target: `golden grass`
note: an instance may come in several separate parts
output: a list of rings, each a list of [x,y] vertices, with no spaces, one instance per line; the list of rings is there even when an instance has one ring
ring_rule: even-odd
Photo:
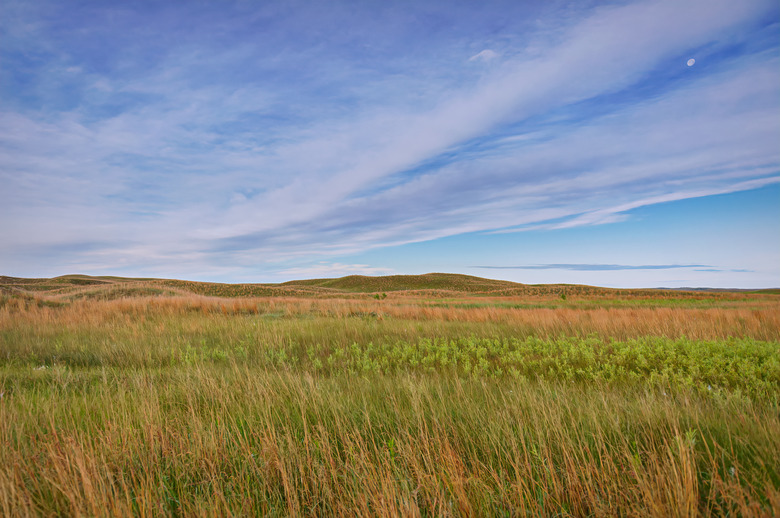
[[[740,294],[696,294],[689,297],[616,296],[566,297],[548,293],[530,297],[393,293],[379,301],[367,295],[217,298],[181,291],[176,295],[70,298],[94,287],[90,284],[25,296],[4,295],[0,304],[0,516],[778,516],[780,506],[780,296]],[[539,377],[509,375],[506,367],[536,361],[549,366]],[[722,373],[735,382],[712,388],[707,380]],[[565,376],[574,367],[598,373],[592,377]],[[373,368],[380,360],[396,361],[393,371]],[[666,373],[657,384],[642,376],[649,371]],[[636,369],[600,378],[607,367]],[[472,368],[449,364],[459,354]],[[479,371],[477,361],[493,362]]]
[[[21,299],[12,299],[0,308],[0,327],[10,327],[19,319],[33,326],[49,324],[77,328],[107,323],[121,326],[134,319],[143,319],[147,316],[172,317],[194,313],[206,315],[275,315],[293,318],[305,316],[344,319],[352,317],[366,317],[409,325],[410,322],[491,324],[509,329],[517,336],[581,336],[594,335],[622,340],[649,335],[709,340],[733,337],[743,337],[772,341],[780,340],[780,297],[752,300],[745,304],[723,303],[710,307],[685,306],[671,307],[648,305],[624,306],[600,305],[596,302],[580,307],[559,303],[554,299],[538,300],[524,308],[521,299],[459,299],[457,304],[432,305],[428,299],[417,297],[394,297],[379,301],[371,299],[328,299],[283,297],[226,299],[188,295],[182,296],[135,297],[110,300],[77,300],[64,307],[52,307]],[[545,304],[549,307],[533,307]]]
[[[198,368],[164,374],[109,372],[96,379],[65,372],[53,373],[37,381],[38,391],[20,391],[0,404],[0,511],[7,515],[135,516],[179,515],[319,515],[432,516],[495,515],[633,516],[770,515],[778,510],[777,468],[780,464],[780,424],[770,410],[733,400],[713,401],[687,396],[670,398],[656,392],[583,389],[552,384],[493,383],[438,377],[409,377],[344,379],[236,368]]]

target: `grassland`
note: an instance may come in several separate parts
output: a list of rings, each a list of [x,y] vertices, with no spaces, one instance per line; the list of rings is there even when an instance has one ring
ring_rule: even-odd
[[[531,286],[464,276],[433,275],[327,279],[271,285],[227,285],[168,280],[73,276],[50,279],[0,278],[0,514],[7,516],[242,516],[246,515],[511,516],[774,516],[780,513],[780,296],[772,293],[613,290],[582,286]]]

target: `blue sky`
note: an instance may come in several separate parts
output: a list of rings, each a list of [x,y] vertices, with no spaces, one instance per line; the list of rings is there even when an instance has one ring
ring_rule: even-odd
[[[623,287],[657,286],[780,287],[780,6],[772,0],[666,0],[627,2],[370,2],[95,2],[5,0],[0,7],[0,275],[51,276],[69,273],[167,277],[227,282],[275,282],[297,278],[446,271],[531,283],[564,282]]]

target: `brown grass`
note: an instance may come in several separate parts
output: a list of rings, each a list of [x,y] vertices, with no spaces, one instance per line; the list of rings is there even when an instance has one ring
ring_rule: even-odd
[[[392,516],[557,515],[570,516],[695,516],[710,515],[769,516],[778,510],[777,467],[780,463],[780,423],[760,408],[740,410],[741,422],[732,424],[734,403],[714,403],[695,398],[665,399],[661,394],[582,390],[551,385],[482,384],[464,380],[404,378],[360,380],[328,380],[305,376],[234,369],[219,372],[197,369],[161,378],[145,374],[121,375],[76,393],[50,383],[58,397],[45,399],[28,392],[0,405],[0,439],[5,446],[0,454],[0,508],[6,516],[65,515],[75,516],[238,515],[361,515]],[[749,439],[753,445],[741,454],[729,450],[729,442]],[[38,404],[39,412],[29,413],[26,404]]]
[[[435,296],[397,292],[380,301],[367,294],[219,298],[197,295],[176,286],[156,296],[116,291],[105,297],[74,297],[106,288],[87,279],[61,279],[52,290],[0,293],[0,516],[675,516],[777,516],[780,512],[780,434],[777,343],[780,339],[780,296],[714,293],[655,298],[646,294],[560,298],[558,293],[502,297],[448,292]],[[578,382],[562,378],[462,375],[444,368],[398,370],[395,374],[315,369],[322,352],[362,355],[370,342],[383,347],[420,347],[419,339],[471,337],[498,339],[593,337],[600,344],[645,337],[683,338],[678,351],[708,360],[706,341],[720,341],[718,361],[755,370],[739,373],[762,387],[752,392],[740,385],[713,390],[687,370],[691,363],[668,364],[670,375],[681,380],[674,390],[636,376],[634,383]],[[268,352],[298,354],[303,361],[268,361]],[[667,361],[651,355],[654,341],[638,352],[648,361]],[[560,350],[567,355],[580,352],[581,339]],[[131,288],[149,287],[147,280]]]
[[[459,299],[457,304],[432,305],[428,299],[412,297],[392,297],[386,300],[293,298],[282,297],[226,299],[188,295],[173,297],[139,297],[110,300],[78,300],[64,307],[53,307],[22,299],[12,299],[0,308],[0,326],[11,326],[19,317],[32,326],[52,324],[74,328],[111,324],[120,326],[153,315],[157,317],[175,317],[188,314],[215,315],[279,315],[290,318],[306,316],[342,319],[369,317],[405,325],[413,322],[490,324],[508,329],[516,336],[584,336],[593,335],[621,340],[649,335],[706,340],[741,337],[770,341],[780,340],[780,297],[756,300],[744,305],[724,304],[714,307],[599,306],[596,302],[582,307],[558,304],[554,299],[537,301],[529,307],[521,307],[521,299]],[[543,304],[550,307],[534,307]]]

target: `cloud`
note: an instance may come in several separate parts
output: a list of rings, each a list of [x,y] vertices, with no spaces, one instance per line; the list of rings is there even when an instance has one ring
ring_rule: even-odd
[[[396,273],[391,268],[375,267],[364,264],[349,264],[320,262],[314,265],[298,267],[288,268],[276,272],[276,276],[296,279],[323,278],[339,277],[351,275],[378,276],[376,275],[390,275]]]
[[[502,266],[472,266],[472,268],[491,269],[509,269],[532,270],[561,270],[584,271],[608,271],[631,270],[657,270],[680,269],[707,267],[708,265],[691,264],[677,265],[630,265],[608,264],[542,264],[540,265]],[[694,271],[721,271],[712,269],[697,269]]]
[[[566,220],[562,222],[528,226],[517,229],[508,229],[493,231],[493,233],[506,233],[533,230],[574,228],[578,226],[595,225],[623,221],[628,217],[623,213],[642,207],[675,201],[737,192],[755,189],[780,182],[780,176],[751,180],[713,189],[707,189],[692,191],[682,191],[634,201],[616,206],[588,212]]]
[[[780,136],[772,110],[765,111],[763,104],[750,105],[758,98],[774,99],[775,85],[772,66],[749,67],[735,78],[703,85],[690,85],[686,90],[668,95],[661,101],[640,104],[574,127],[545,128],[546,136],[506,147],[498,146],[404,179],[397,185],[335,205],[321,218],[292,228],[294,235],[304,234],[358,250],[374,243],[396,243],[426,240],[462,232],[474,232],[515,225],[524,230],[539,228],[565,228],[614,222],[635,208],[672,201],[759,188],[779,181],[776,164],[780,158],[773,139]],[[275,237],[267,232],[248,237],[245,246]],[[687,118],[670,126],[668,114],[686,112]],[[727,118],[718,112],[726,107],[735,114]],[[718,93],[720,105],[714,105],[710,98]]]
[[[758,45],[771,3],[692,0],[643,2],[586,9],[505,14],[518,24],[496,35],[494,19],[482,19],[484,9],[442,10],[428,27],[429,9],[375,19],[374,13],[339,4],[330,9],[294,10],[272,2],[258,10],[160,7],[148,14],[131,8],[86,7],[76,13],[34,17],[33,7],[15,3],[6,51],[17,63],[0,104],[0,206],[0,267],[68,250],[63,262],[109,268],[118,264],[158,271],[223,272],[226,264],[238,271],[279,270],[277,265],[466,233],[603,224],[625,218],[635,208],[676,200],[756,188],[778,181],[780,127],[776,43]],[[696,50],[697,66],[689,70],[680,59]],[[490,67],[462,66],[466,55],[475,61],[493,61]],[[16,55],[35,54],[43,65],[32,65]],[[480,33],[464,33],[447,27],[479,27]],[[92,44],[108,33],[117,33],[104,46]],[[143,36],[149,31],[167,36],[159,40]],[[100,243],[78,252],[77,243]]]
[[[485,49],[474,55],[469,58],[469,61],[483,61],[488,62],[493,60],[498,57],[498,53],[490,49]]]
[[[295,175],[290,183],[251,202],[230,208],[221,226],[210,229],[212,237],[260,234],[273,228],[293,227],[313,221],[330,221],[362,200],[372,205],[371,197],[361,194],[403,173],[439,156],[473,138],[489,133],[498,123],[525,119],[561,103],[569,104],[624,87],[650,71],[662,58],[684,46],[698,45],[720,35],[721,30],[751,13],[740,8],[733,11],[724,3],[703,17],[690,8],[680,11],[677,4],[651,3],[609,11],[577,25],[564,43],[549,50],[545,60],[520,61],[507,65],[474,91],[456,92],[437,106],[420,114],[374,113],[343,126],[328,127],[326,139],[313,139],[279,150],[285,164],[305,173]],[[668,118],[659,122],[649,109],[639,113],[635,113],[627,136],[612,125],[610,134],[582,131],[574,142],[554,142],[557,149],[573,150],[565,164],[550,164],[526,182],[518,182],[517,171],[506,171],[515,188],[530,192],[554,179],[563,183],[582,168],[581,153],[594,154],[594,149],[603,149],[602,162],[617,151],[617,145],[591,142],[613,138],[635,147],[648,136],[657,139],[642,146],[643,174],[650,177],[663,177],[663,173],[650,172],[657,157],[648,156],[649,143],[676,147],[690,138],[673,141],[668,136]],[[710,124],[722,114],[706,112],[714,107],[706,96],[697,103],[699,110],[684,109],[694,117],[687,124],[703,145],[733,139],[730,129],[716,136],[709,129],[703,134],[704,124]],[[735,127],[751,127],[764,134],[743,151],[743,155],[778,135],[778,123],[764,121],[775,116],[763,106],[763,115],[750,111],[749,116],[731,112]],[[458,181],[460,176],[445,167],[428,169],[400,184],[410,189],[431,174],[441,181],[426,195],[435,205],[447,202],[448,185]],[[479,197],[466,199],[484,184],[492,197],[502,193],[500,184],[486,182],[473,175],[471,185],[458,185],[460,192],[472,191],[457,198],[459,210],[465,201],[472,222],[482,211]],[[774,95],[777,73],[763,70],[764,80],[754,80],[762,96]],[[521,152],[514,160],[530,163],[539,151],[546,152],[552,144]],[[689,162],[694,158],[710,162],[710,174],[716,160],[699,157],[690,149],[673,151]],[[456,168],[473,170],[480,166],[465,156]],[[777,163],[777,153],[763,148],[764,164]],[[621,172],[601,172],[602,180],[615,184]],[[460,226],[448,227],[440,224],[439,235],[464,231]],[[649,121],[656,134],[634,129]],[[430,211],[430,219],[448,218],[440,211]],[[404,227],[405,222],[389,219],[384,224]],[[473,230],[490,228],[495,222],[471,226]],[[700,93],[688,92],[686,101],[693,102]],[[675,173],[691,164],[671,164]],[[758,125],[747,119],[751,116],[766,119]],[[675,18],[674,27],[667,27],[667,17]],[[521,224],[526,218],[517,214],[514,219]],[[669,33],[679,25],[679,29],[669,41]],[[674,136],[681,136],[683,130],[674,130]],[[703,164],[692,171],[701,173]],[[582,47],[595,51],[584,53]]]
[[[755,273],[755,270],[743,269],[724,269],[706,268],[701,269],[696,269],[693,271],[700,272],[720,272],[741,273]]]

